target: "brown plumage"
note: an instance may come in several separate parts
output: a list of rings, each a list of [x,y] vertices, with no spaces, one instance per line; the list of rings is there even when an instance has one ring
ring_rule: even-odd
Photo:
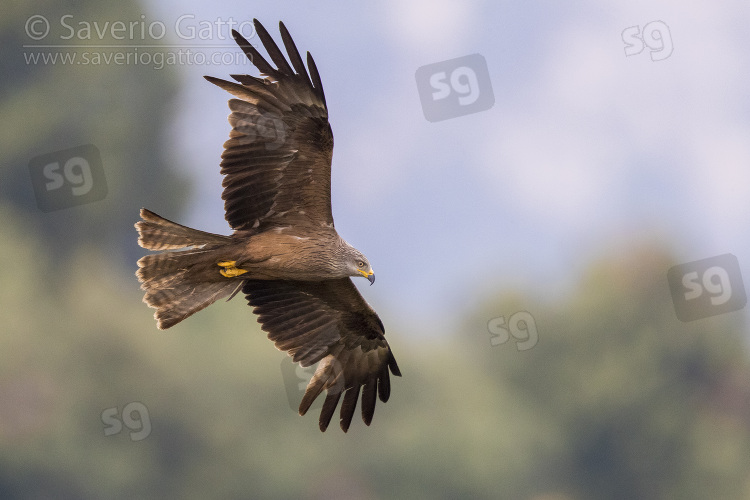
[[[242,290],[272,342],[304,367],[320,362],[305,392],[298,412],[303,416],[322,391],[327,391],[318,426],[325,432],[343,393],[340,415],[340,428],[348,431],[361,390],[362,420],[369,426],[378,396],[385,403],[390,395],[390,374],[401,375],[385,337],[383,324],[358,291],[349,277],[363,276],[374,282],[374,272],[364,255],[343,240],[334,229],[330,194],[333,139],[321,80],[311,54],[307,54],[307,68],[283,23],[278,24],[289,62],[260,22],[254,20],[256,31],[276,69],[241,35],[233,30],[234,39],[265,78],[232,74],[237,83],[205,77],[237,98],[229,100],[231,132],[221,157],[226,218],[234,233],[227,237],[181,226],[142,208],[137,228],[141,247],[161,252],[140,258],[137,272],[147,305],[154,307],[158,328],[167,329],[219,299],[232,296]]]

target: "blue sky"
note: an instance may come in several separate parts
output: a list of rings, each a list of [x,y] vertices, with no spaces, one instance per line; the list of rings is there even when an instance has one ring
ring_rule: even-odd
[[[376,286],[359,283],[369,303],[425,330],[458,325],[455,312],[469,308],[488,291],[517,287],[546,298],[565,294],[592,260],[645,240],[660,242],[684,262],[734,252],[746,277],[750,275],[750,240],[745,229],[750,200],[750,73],[748,60],[750,4],[742,1],[690,2],[662,1],[534,2],[446,1],[314,2],[180,2],[171,0],[149,3],[147,16],[171,26],[180,15],[194,15],[195,22],[257,17],[278,41],[277,21],[283,20],[301,51],[312,51],[321,74],[335,138],[333,170],[333,210],[339,234],[367,255],[378,275]],[[218,162],[228,132],[226,93],[203,80],[204,74],[225,78],[233,72],[257,74],[246,65],[182,65],[183,87],[170,144],[181,166],[195,178],[194,204],[185,222],[201,229],[225,233]],[[492,109],[433,123],[424,118],[414,73],[421,66],[476,53],[486,59],[495,99]],[[641,30],[658,20],[669,29],[660,33],[671,42],[672,54],[662,60],[647,47],[637,55],[625,56],[624,29]],[[198,44],[221,44],[222,40],[198,40]]]

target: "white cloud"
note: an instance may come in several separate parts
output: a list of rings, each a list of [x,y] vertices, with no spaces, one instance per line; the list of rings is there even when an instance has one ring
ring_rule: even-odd
[[[426,50],[448,52],[457,45],[461,45],[461,36],[467,33],[466,27],[478,25],[477,12],[478,2],[454,0],[413,0],[407,1],[391,0],[384,3],[385,15],[382,19],[387,30],[387,39],[401,50],[421,52]]]
[[[746,102],[747,68],[739,50],[748,38],[730,27],[736,24],[731,10],[720,4],[703,4],[706,16],[694,12],[664,18],[671,29],[675,49],[671,58],[653,63],[646,52],[625,58],[620,32],[631,23],[634,15],[591,17],[591,12],[570,13],[548,37],[544,52],[537,55],[538,70],[515,83],[523,100],[509,104],[501,121],[486,137],[483,153],[477,163],[491,182],[515,198],[514,204],[529,216],[553,227],[566,223],[574,230],[600,230],[603,220],[642,216],[627,186],[646,185],[654,178],[671,179],[670,192],[645,193],[645,197],[695,197],[697,202],[683,213],[654,213],[654,217],[676,218],[670,222],[707,234],[717,231],[731,233],[716,226],[718,220],[738,231],[750,197],[750,145],[746,108],[736,104]],[[641,13],[642,25],[654,20]]]

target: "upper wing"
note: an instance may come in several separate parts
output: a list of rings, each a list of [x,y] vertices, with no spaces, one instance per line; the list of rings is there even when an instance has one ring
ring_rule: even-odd
[[[223,181],[226,219],[234,230],[263,230],[273,225],[333,224],[330,197],[330,181],[333,140],[321,81],[312,56],[307,52],[309,76],[297,49],[283,23],[279,24],[284,45],[291,61],[291,66],[279,48],[260,22],[253,20],[256,32],[277,69],[273,68],[247,40],[236,31],[232,32],[235,40],[250,60],[266,78],[260,78],[247,75],[230,75],[240,84],[206,76],[205,78],[239,98],[229,100],[231,132],[222,155],[221,172],[225,176]]]
[[[320,430],[326,431],[342,393],[346,391],[340,413],[340,426],[346,433],[351,422],[362,386],[362,419],[369,426],[374,412],[377,393],[383,403],[388,400],[390,393],[389,369],[396,377],[401,375],[384,335],[384,327],[377,315],[361,296],[349,277],[336,280],[317,282],[248,280],[243,289],[264,330],[279,349],[285,351],[303,367],[321,361],[307,387],[299,409],[300,414],[304,415],[318,395],[325,389],[327,394],[319,420]]]

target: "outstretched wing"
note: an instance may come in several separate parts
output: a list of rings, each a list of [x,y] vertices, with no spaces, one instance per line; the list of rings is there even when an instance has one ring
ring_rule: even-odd
[[[296,46],[283,23],[279,24],[283,42],[291,61],[291,65],[261,23],[253,20],[257,34],[277,68],[273,68],[249,42],[237,32],[233,31],[234,39],[265,78],[242,75],[231,75],[239,84],[207,76],[205,78],[239,98],[229,100],[231,132],[222,155],[221,172],[225,177],[223,181],[226,218],[233,230],[261,231],[280,225],[332,225],[330,182],[333,141],[321,80],[311,54],[307,53],[308,74]]]
[[[303,367],[320,362],[306,390],[298,411],[303,416],[321,392],[326,389],[327,395],[320,415],[319,426],[322,432],[326,430],[335,411],[341,395],[345,393],[340,413],[340,427],[346,432],[350,425],[360,394],[362,390],[362,419],[368,426],[373,418],[377,395],[384,403],[390,398],[390,372],[397,376],[401,374],[384,335],[384,327],[377,315],[361,296],[349,277],[336,280],[316,282],[248,280],[243,289],[263,328],[279,350],[285,351]]]

